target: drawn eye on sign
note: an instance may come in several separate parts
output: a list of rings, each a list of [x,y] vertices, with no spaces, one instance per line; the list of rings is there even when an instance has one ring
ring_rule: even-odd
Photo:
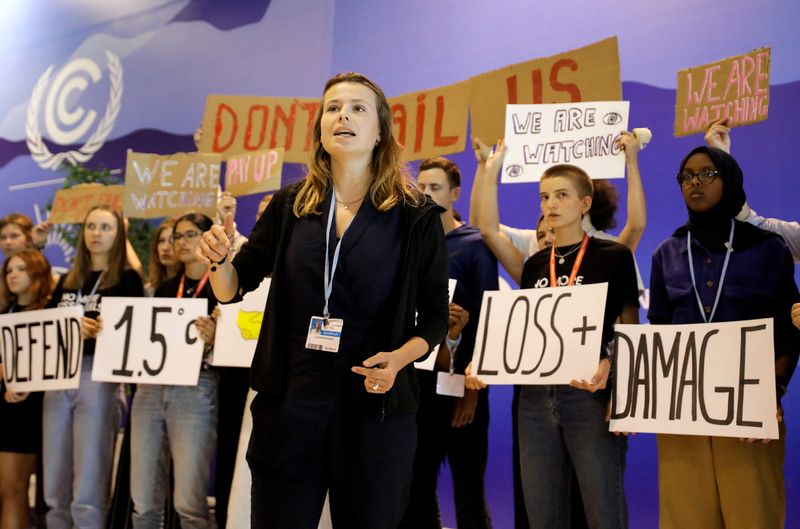
[[[506,168],[506,173],[511,178],[522,176],[524,172],[523,166],[516,164],[510,166]]]
[[[621,122],[623,118],[619,113],[615,112],[610,112],[605,114],[602,120],[604,124],[609,125],[615,125]]]

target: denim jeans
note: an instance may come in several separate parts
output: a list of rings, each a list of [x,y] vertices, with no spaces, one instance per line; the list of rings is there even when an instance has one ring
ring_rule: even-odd
[[[74,390],[49,391],[45,393],[43,411],[43,447],[44,493],[46,503],[50,509],[46,516],[48,529],[103,529],[105,522],[109,500],[115,438],[120,419],[119,384],[96,382],[91,380],[93,356],[84,356],[82,363],[79,388]]]
[[[182,529],[205,529],[211,526],[207,502],[210,479],[210,464],[217,438],[217,374],[212,371],[201,371],[197,386],[139,385],[133,400],[131,423],[131,494],[134,504],[133,525],[136,529],[163,527],[167,482],[168,461],[171,456],[174,472],[174,506],[179,516]]]
[[[610,433],[605,419],[609,393],[605,392],[590,393],[582,390],[563,385],[559,386],[525,386],[521,388],[518,413],[518,424],[522,486],[530,528],[557,529],[570,527],[570,491],[573,466],[579,483],[588,525],[592,529],[625,529],[627,525],[627,507],[624,489],[624,476],[627,438]]]

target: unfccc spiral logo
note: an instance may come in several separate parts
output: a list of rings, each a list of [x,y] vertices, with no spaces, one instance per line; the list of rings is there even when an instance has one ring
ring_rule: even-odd
[[[118,56],[106,50],[107,63],[110,81],[110,92],[104,115],[99,121],[94,131],[83,146],[76,150],[52,153],[44,142],[39,127],[39,112],[44,98],[44,124],[51,141],[61,145],[74,144],[90,130],[97,120],[97,113],[93,109],[88,111],[79,105],[72,109],[68,108],[67,101],[71,94],[84,92],[89,86],[88,78],[94,84],[102,79],[102,71],[92,59],[80,58],[72,61],[59,71],[51,83],[53,68],[52,64],[38,80],[33,90],[28,110],[26,124],[27,144],[33,158],[42,168],[56,170],[65,162],[75,165],[87,162],[103,145],[113,127],[120,110],[123,87],[123,69]],[[72,128],[63,130],[62,125]]]

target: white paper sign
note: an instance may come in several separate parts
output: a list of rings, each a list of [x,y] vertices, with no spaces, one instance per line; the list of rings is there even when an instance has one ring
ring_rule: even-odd
[[[143,384],[196,385],[199,377],[204,345],[193,321],[201,316],[207,316],[208,300],[200,298],[150,298],[104,297],[102,309],[103,328],[98,336],[91,380],[113,382],[125,382]]]
[[[440,346],[441,345],[436,345],[428,357],[423,361],[415,362],[415,367],[422,370],[433,371]],[[457,282],[455,279],[449,279],[448,284],[449,302],[452,302]]]
[[[527,289],[506,292],[496,291],[484,293],[472,363],[473,374],[486,383],[533,385],[566,384],[573,380],[590,380],[597,370],[601,350],[604,312],[608,283],[567,287]]]
[[[501,183],[515,183],[538,182],[543,172],[550,167],[561,164],[575,165],[586,171],[591,178],[605,179],[624,178],[624,154],[613,142],[628,126],[629,102],[625,101],[589,102],[529,105],[506,105],[505,140],[507,148],[501,178]]]
[[[246,294],[241,302],[230,304],[219,304],[220,315],[217,321],[214,352],[211,364],[217,366],[250,367],[251,365],[260,331],[270,285],[270,278],[265,278],[258,288]]]
[[[75,389],[79,387],[83,348],[80,332],[80,320],[83,315],[83,308],[79,306],[19,312],[0,316],[0,346],[2,353],[4,380],[9,390],[16,392],[45,391],[52,390]]]
[[[773,336],[773,323],[771,318],[747,321],[688,325],[615,325],[615,377],[610,431],[618,431],[683,434],[778,439],[778,433]]]

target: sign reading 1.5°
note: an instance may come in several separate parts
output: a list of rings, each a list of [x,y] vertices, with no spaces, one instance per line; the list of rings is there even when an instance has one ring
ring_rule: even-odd
[[[207,315],[207,299],[150,298],[104,297],[102,307],[103,328],[98,336],[91,380],[99,381],[173,385],[196,385],[201,365],[204,345],[194,323],[198,317]]]

